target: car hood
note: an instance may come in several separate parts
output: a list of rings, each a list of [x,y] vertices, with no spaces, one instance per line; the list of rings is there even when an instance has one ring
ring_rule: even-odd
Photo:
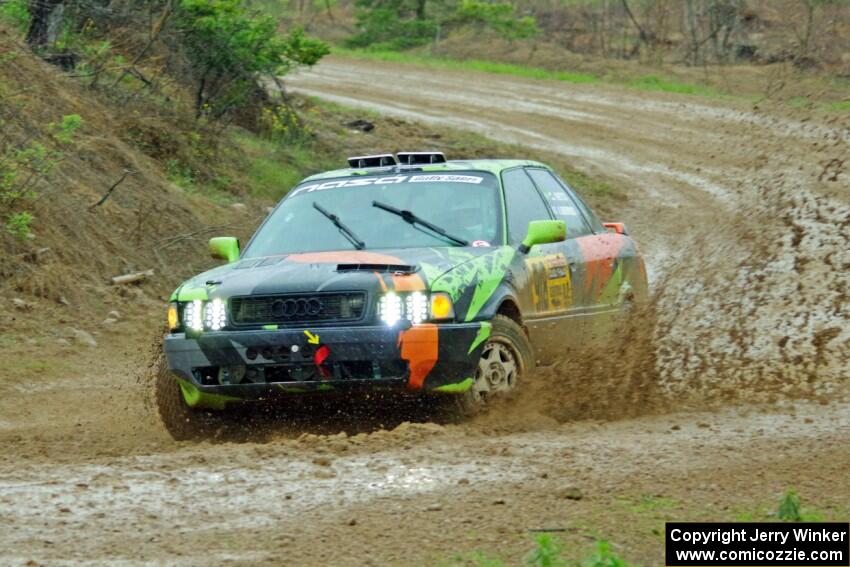
[[[448,272],[466,263],[505,251],[507,247],[443,247],[439,248],[389,249],[377,251],[336,251],[283,255],[243,259],[205,272],[185,282],[172,296],[172,300],[212,299],[216,297],[228,298],[237,296],[342,291],[355,291],[379,292],[394,288],[398,291],[413,291],[419,289],[430,289],[432,283]]]

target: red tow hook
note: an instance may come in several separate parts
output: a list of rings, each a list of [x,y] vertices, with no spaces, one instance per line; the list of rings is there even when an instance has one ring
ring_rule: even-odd
[[[322,345],[314,352],[313,360],[322,378],[326,379],[330,378],[332,374],[331,370],[323,365],[330,355],[330,350],[326,345]]]

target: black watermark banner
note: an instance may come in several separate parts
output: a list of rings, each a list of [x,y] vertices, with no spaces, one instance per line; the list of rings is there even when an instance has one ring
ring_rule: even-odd
[[[665,544],[666,567],[705,567],[717,566],[740,567],[846,567],[850,566],[850,523],[679,523],[666,523]]]

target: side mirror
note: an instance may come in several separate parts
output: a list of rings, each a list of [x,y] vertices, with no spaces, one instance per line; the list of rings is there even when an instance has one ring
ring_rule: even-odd
[[[605,228],[610,230],[618,234],[624,235],[628,234],[625,224],[620,222],[605,222],[607,223],[602,223]]]
[[[564,241],[566,238],[566,226],[564,221],[558,220],[541,220],[537,221],[531,221],[529,224],[527,235],[519,247],[520,252],[527,253],[534,245],[551,243]]]
[[[233,262],[239,259],[240,252],[240,248],[238,239],[234,237],[215,237],[210,239],[209,244],[210,253],[213,258],[227,261],[228,263]]]

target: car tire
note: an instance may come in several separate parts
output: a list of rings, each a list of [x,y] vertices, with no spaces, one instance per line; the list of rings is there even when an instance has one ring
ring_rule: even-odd
[[[491,321],[491,333],[484,345],[472,387],[464,393],[458,395],[456,400],[459,412],[464,416],[471,416],[485,411],[492,400],[507,395],[529,376],[534,369],[535,363],[532,346],[524,330],[517,322],[503,315],[496,315]]]
[[[155,395],[156,404],[161,421],[172,438],[177,441],[191,440],[211,436],[215,432],[219,419],[209,411],[189,407],[185,401],[178,381],[169,370],[164,356],[161,356],[156,368]]]

